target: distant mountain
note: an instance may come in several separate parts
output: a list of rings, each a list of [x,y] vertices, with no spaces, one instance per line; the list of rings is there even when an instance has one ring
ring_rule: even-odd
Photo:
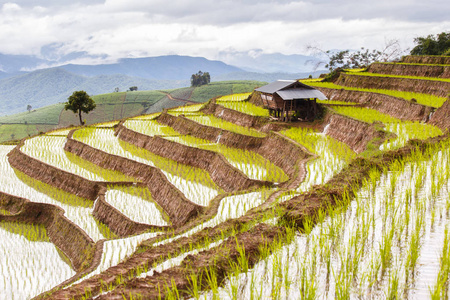
[[[172,55],[165,56],[142,58],[138,58],[122,59],[118,62],[113,64],[89,65],[74,65],[72,64],[60,66],[65,70],[79,75],[88,76],[106,75],[121,74],[134,77],[139,77],[148,79],[167,80],[184,80],[189,79],[191,75],[199,71],[209,72],[213,76],[234,72],[242,71],[242,69],[228,65],[220,61],[212,61],[202,57],[193,57],[185,56]]]
[[[0,71],[11,74],[15,74],[18,72],[37,68],[39,65],[49,63],[47,60],[40,59],[34,56],[26,55],[9,55],[0,53]]]
[[[74,90],[85,90],[91,95],[113,92],[116,87],[123,91],[127,90],[131,86],[138,86],[140,90],[168,89],[182,87],[189,85],[189,80],[151,80],[140,78],[135,78],[124,75],[104,75],[92,77],[81,76],[67,71],[61,68],[52,68],[31,72],[23,75],[2,79],[0,81],[0,116],[13,114],[25,111],[28,104],[35,108],[37,108],[60,102],[65,102]]]

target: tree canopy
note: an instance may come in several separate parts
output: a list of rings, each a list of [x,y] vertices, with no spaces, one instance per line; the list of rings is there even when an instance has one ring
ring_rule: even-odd
[[[417,45],[411,50],[410,55],[443,55],[450,56],[450,32],[444,32],[434,35],[429,35],[426,37],[418,37],[413,40]]]
[[[191,85],[192,87],[196,87],[210,83],[210,76],[209,72],[205,72],[199,71],[198,73],[194,74],[192,74],[191,79]]]
[[[84,125],[84,122],[82,121],[81,112],[88,113],[94,109],[95,109],[96,105],[94,100],[84,91],[76,91],[69,97],[67,102],[65,102],[65,110],[70,110],[79,115],[79,120],[81,125]]]

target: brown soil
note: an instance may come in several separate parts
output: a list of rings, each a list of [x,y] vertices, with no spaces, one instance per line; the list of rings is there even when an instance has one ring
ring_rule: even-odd
[[[383,89],[403,91],[409,92],[424,93],[442,97],[447,97],[450,91],[450,82],[427,80],[403,78],[368,76],[361,76],[345,74],[342,73],[338,80],[335,83],[339,85],[353,87],[375,89]]]
[[[437,109],[435,113],[432,116],[430,120],[430,124],[437,126],[443,130],[450,130],[450,100],[447,100],[441,107]]]
[[[51,242],[63,252],[70,260],[75,271],[81,271],[85,269],[91,264],[95,251],[95,244],[89,236],[80,228],[69,220],[64,215],[64,210],[56,206],[50,204],[30,202],[29,200],[2,193],[0,193],[1,208],[9,211],[15,214],[6,216],[0,214],[0,221],[16,222],[30,224],[35,224],[44,225]]]
[[[376,169],[380,171],[386,171],[396,161],[410,156],[412,152],[417,150],[423,152],[427,149],[450,137],[448,134],[424,141],[412,140],[404,147],[397,150],[386,151],[376,156],[365,158],[359,157],[353,161],[338,174],[334,176],[331,180],[324,185],[314,187],[308,192],[293,198],[282,204],[286,211],[281,219],[287,222],[294,224],[299,228],[303,228],[303,222],[308,218],[312,217],[312,221],[318,221],[316,218],[319,210],[326,210],[328,206],[337,204],[344,205],[348,203],[341,203],[345,195],[352,197],[357,187],[361,187],[364,180],[368,178],[370,170]]]
[[[121,172],[126,175],[134,177],[143,182],[148,188],[155,202],[166,212],[174,226],[179,226],[185,223],[190,219],[197,216],[202,210],[200,206],[188,200],[176,187],[171,184],[160,170],[149,166],[120,156],[112,155],[75,140],[74,140],[69,133],[68,140],[65,145],[65,150],[74,154],[99,166],[104,168]]]
[[[149,136],[130,130],[121,124],[116,128],[116,133],[119,138],[124,141],[145,149],[155,154],[175,161],[183,164],[203,169],[209,173],[212,180],[220,187],[227,192],[247,189],[251,187],[264,186],[269,186],[273,183],[249,179],[242,172],[230,165],[223,155],[212,151],[191,147],[156,136]]]
[[[200,138],[226,145],[232,147],[243,149],[256,152],[282,169],[291,178],[297,161],[305,158],[310,155],[298,144],[273,132],[269,133],[265,138],[258,138],[229,132],[225,130],[210,127],[202,125],[182,117],[175,117],[164,113],[157,121],[170,126],[176,130],[184,134],[189,134],[194,136]],[[218,138],[220,134],[220,139]]]
[[[402,120],[421,121],[425,121],[428,117],[432,110],[432,108],[399,98],[387,95],[375,93],[359,91],[353,91],[349,90],[324,88],[318,87],[318,89],[326,95],[328,99],[350,102],[360,103],[369,108],[375,109],[381,112]]]
[[[262,141],[262,138],[249,136],[236,133],[214,127],[203,125],[182,116],[177,117],[164,113],[156,119],[159,123],[170,126],[180,133],[190,135],[211,141],[216,142],[220,139],[220,143],[228,146],[243,149],[251,149],[259,147]]]
[[[363,122],[356,120],[337,114],[330,114],[325,118],[325,123],[328,123],[326,134],[346,144],[354,151],[358,153],[365,151],[370,141],[375,147],[377,147],[382,144],[387,137],[386,133],[378,129],[376,125]]]
[[[80,197],[92,200],[92,201],[96,199],[101,188],[107,184],[103,182],[95,182],[62,170],[33,158],[26,155],[20,149],[21,145],[19,145],[8,154],[8,160],[10,165],[14,168],[35,179],[76,195]]]
[[[368,67],[368,72],[374,73],[395,75],[410,76],[424,77],[445,78],[450,78],[450,66],[426,65],[413,65],[399,64],[373,63]]]
[[[123,297],[139,296],[145,299],[165,299],[168,295],[164,288],[166,286],[171,286],[173,281],[175,283],[182,296],[190,296],[187,292],[190,285],[189,279],[191,275],[197,276],[203,288],[207,288],[207,274],[212,267],[217,277],[218,284],[222,285],[228,274],[232,272],[232,264],[236,262],[241,256],[238,250],[239,246],[245,249],[245,259],[248,260],[248,267],[250,268],[263,257],[260,251],[261,247],[272,244],[284,236],[284,229],[280,227],[275,227],[265,224],[260,224],[246,232],[240,233],[233,237],[228,239],[218,246],[209,250],[204,251],[196,255],[190,255],[185,258],[180,266],[174,267],[160,273],[156,273],[152,276],[140,279],[136,278],[119,287],[111,292],[100,296],[99,299],[123,299]]]
[[[95,204],[92,214],[95,218],[108,226],[117,236],[122,237],[138,234],[151,230],[154,231],[158,230],[162,231],[166,229],[159,226],[148,225],[140,223],[133,221],[124,215],[114,207],[108,203],[105,199],[105,195],[106,189],[100,192],[99,196]]]
[[[217,117],[240,126],[248,127],[259,128],[268,122],[268,118],[256,116],[254,116],[226,108],[218,104],[214,100],[209,102],[207,106],[202,110],[206,114],[211,114]]]
[[[418,64],[445,64],[450,65],[450,56],[407,56],[403,58],[403,62],[405,63]]]

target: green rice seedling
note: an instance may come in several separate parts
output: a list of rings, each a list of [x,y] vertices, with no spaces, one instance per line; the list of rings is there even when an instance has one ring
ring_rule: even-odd
[[[20,148],[25,154],[41,161],[66,171],[93,181],[132,181],[135,180],[118,172],[105,169],[99,167],[94,164],[80,158],[71,153],[63,151],[66,138],[57,136],[37,136],[26,140],[24,145]]]
[[[359,103],[353,102],[342,101],[336,100],[316,100],[317,103],[328,105],[339,105],[350,106],[359,105]]]
[[[135,161],[159,168],[165,175],[169,181],[173,184],[190,200],[204,206],[208,205],[210,200],[217,196],[221,190],[212,180],[209,175],[205,170],[186,165],[181,164],[175,161],[156,155],[149,151],[119,140],[114,134],[113,129],[84,129],[74,132],[74,138],[93,147],[114,155],[122,156]]]
[[[132,186],[123,186],[119,187],[108,187],[105,197],[106,201],[126,216],[135,222],[149,224],[157,226],[167,226],[169,221],[168,217],[158,205],[152,199],[150,192],[147,188]]]
[[[214,127],[226,130],[234,133],[251,136],[255,137],[259,137],[261,138],[266,136],[266,134],[249,127],[240,126],[213,116],[200,114],[201,115],[186,115],[187,118],[203,125]]]
[[[155,113],[143,115],[138,116],[128,119],[129,120],[151,120],[155,119],[159,116],[160,116],[161,113],[157,112],[159,113]]]
[[[188,135],[182,135],[184,136],[172,137],[165,137],[166,139],[192,147],[213,151],[222,154],[230,164],[244,173],[248,177],[252,179],[261,180],[279,183],[286,181],[289,179],[282,169],[260,155],[253,151],[246,150],[229,147],[222,144],[214,143]]]
[[[201,110],[205,105],[207,103],[201,103],[199,104],[188,105],[177,107],[178,108],[173,108],[169,110],[169,113],[176,112],[183,112],[181,113],[190,112],[197,112]]]
[[[252,93],[240,93],[238,94],[234,94],[222,96],[216,99],[216,101],[227,102],[244,101],[248,99],[251,94]]]
[[[189,295],[197,300],[200,299],[200,292],[202,285],[201,281],[203,276],[201,275],[203,274],[190,274],[187,279],[188,279],[189,283],[188,291],[187,291]]]
[[[124,126],[132,130],[149,136],[162,135],[171,135],[176,136],[181,134],[169,126],[163,125],[159,123],[155,120],[139,119],[140,120],[133,119],[129,119],[125,121]]]
[[[443,244],[440,259],[440,267],[434,288],[429,287],[431,299],[447,299],[448,297],[449,280],[450,268],[450,248],[449,246],[450,238],[448,227],[448,225],[445,229]]]
[[[407,92],[394,90],[378,89],[369,89],[363,88],[349,87],[338,85],[328,82],[311,82],[307,85],[318,87],[321,87],[335,89],[341,89],[368,92],[383,94],[400,98],[410,101],[413,99],[420,104],[438,108],[442,106],[447,99],[446,97],[440,97],[422,93]]]
[[[226,108],[230,109],[250,115],[255,116],[266,117],[270,117],[268,109],[265,109],[259,106],[257,106],[253,104],[246,101],[234,101],[236,102],[230,101],[217,101],[216,103]]]
[[[400,120],[390,116],[382,113],[374,109],[358,107],[334,106],[333,105],[333,110],[340,114],[365,122],[370,123],[378,122],[387,123],[395,123],[400,122]]]

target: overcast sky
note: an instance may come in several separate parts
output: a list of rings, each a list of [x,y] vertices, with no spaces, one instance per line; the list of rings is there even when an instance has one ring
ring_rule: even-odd
[[[296,1],[250,0],[230,1],[226,0],[86,0],[19,0],[15,1],[0,1],[0,54],[30,54],[39,55],[50,51],[60,56],[73,52],[85,52],[94,57],[108,58],[153,56],[171,54],[202,56],[212,59],[226,57],[225,53],[265,53],[306,54],[305,45],[313,45],[326,49],[357,49],[361,47],[382,48],[386,40],[399,39],[403,48],[412,47],[414,37],[450,31],[450,0],[315,0]]]

